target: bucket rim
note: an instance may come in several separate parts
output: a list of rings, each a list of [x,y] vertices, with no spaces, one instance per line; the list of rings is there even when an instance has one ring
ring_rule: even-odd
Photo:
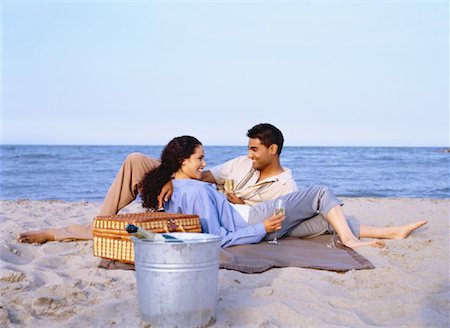
[[[161,245],[164,244],[174,245],[187,244],[204,244],[220,242],[222,238],[217,235],[206,233],[176,232],[171,233],[164,233],[165,235],[169,235],[184,241],[184,243],[167,242],[161,241],[155,241],[148,239],[144,239],[138,238],[134,236],[131,236],[132,241],[135,243],[148,243]],[[182,236],[197,237],[199,238],[191,238],[183,239]]]

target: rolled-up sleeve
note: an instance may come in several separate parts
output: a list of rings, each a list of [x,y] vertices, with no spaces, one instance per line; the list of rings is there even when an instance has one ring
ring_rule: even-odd
[[[214,167],[209,170],[211,172],[215,179],[217,185],[221,185],[224,183],[224,179],[226,179],[230,177],[232,173],[232,172],[236,170],[236,166],[242,161],[242,156],[235,158],[224,163]]]

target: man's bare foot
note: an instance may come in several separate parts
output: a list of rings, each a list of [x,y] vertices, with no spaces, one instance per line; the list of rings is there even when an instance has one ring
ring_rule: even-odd
[[[49,229],[51,230],[45,230],[29,231],[19,234],[17,237],[18,242],[23,243],[44,243],[49,241],[53,241],[55,240],[53,230]]]
[[[356,239],[355,240],[351,240],[341,243],[347,247],[354,249],[356,248],[368,246],[373,247],[382,248],[386,247],[386,245],[383,241],[376,239],[375,239],[368,241],[363,241]]]
[[[393,230],[391,239],[404,239],[406,238],[414,231],[428,223],[428,221],[424,220],[412,223],[397,227],[392,227]]]

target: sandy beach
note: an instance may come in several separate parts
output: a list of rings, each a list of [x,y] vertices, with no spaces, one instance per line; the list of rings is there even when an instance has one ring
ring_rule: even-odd
[[[220,269],[216,327],[365,327],[370,326],[401,327],[446,327],[450,326],[449,239],[449,200],[437,199],[343,198],[347,215],[371,225],[395,225],[425,219],[430,222],[405,240],[389,240],[385,249],[364,248],[357,251],[375,265],[375,269],[340,273],[298,268],[273,269],[260,274],[247,274]],[[100,203],[20,200],[0,202],[1,221],[0,274],[1,301],[0,306],[0,327],[7,327],[120,327],[142,327],[137,300],[134,271],[97,269],[100,259],[92,255],[92,240],[66,243],[52,242],[41,245],[19,244],[15,239],[17,234],[25,230],[62,226],[73,223],[88,223],[96,214]],[[124,212],[142,211],[138,203],[125,208]]]

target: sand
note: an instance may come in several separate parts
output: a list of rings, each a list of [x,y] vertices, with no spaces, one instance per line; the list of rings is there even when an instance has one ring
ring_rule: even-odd
[[[251,275],[220,269],[216,327],[365,327],[369,326],[406,327],[448,327],[450,310],[449,257],[449,200],[410,199],[343,198],[347,215],[373,225],[395,225],[425,219],[430,223],[411,235],[407,240],[387,240],[388,247],[384,249],[365,248],[358,251],[375,265],[375,269],[339,273],[298,268],[272,269],[264,273]],[[101,204],[81,202],[42,201],[0,201],[1,234],[0,261],[0,286],[1,290],[0,313],[0,327],[109,327],[113,326],[130,327],[143,326],[139,314],[134,271],[97,269],[99,259],[92,255],[92,240],[66,243],[52,242],[41,245],[19,244],[14,238],[20,231],[79,223],[86,223],[94,217]],[[125,212],[141,211],[139,204],[132,204]]]

